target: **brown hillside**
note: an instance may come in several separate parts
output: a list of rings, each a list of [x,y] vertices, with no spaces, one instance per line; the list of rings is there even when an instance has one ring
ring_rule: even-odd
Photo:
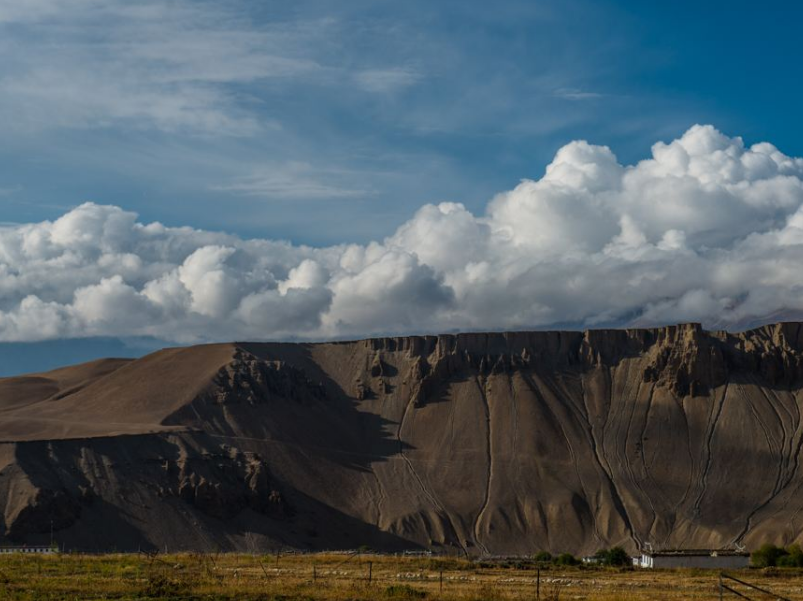
[[[481,334],[377,339],[347,343],[299,344],[236,343],[164,350],[135,361],[108,360],[0,382],[0,499],[6,499],[2,526],[10,539],[34,542],[48,537],[51,518],[57,523],[57,539],[70,546],[110,549],[149,546],[194,549],[330,548],[369,545],[386,549],[420,547],[467,554],[531,553],[537,550],[587,552],[617,544],[633,549],[646,542],[666,547],[709,547],[803,540],[801,385],[803,381],[803,337],[800,324],[778,324],[738,334],[704,331],[694,324],[655,329]]]

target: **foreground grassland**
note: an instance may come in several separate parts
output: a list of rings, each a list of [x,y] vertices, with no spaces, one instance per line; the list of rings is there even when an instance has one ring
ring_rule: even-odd
[[[525,561],[475,562],[454,559],[330,554],[300,555],[206,555],[184,554],[151,556],[139,555],[60,555],[42,556],[17,554],[0,556],[0,599],[40,600],[47,599],[260,599],[283,601],[414,601],[418,600],[473,601],[536,600],[538,592],[543,601],[578,600],[599,601],[719,600],[718,572],[693,570],[651,571],[607,568],[541,568],[539,590],[536,566]],[[803,570],[744,570],[734,575],[786,598],[803,600]],[[730,583],[752,599],[771,598]],[[739,599],[726,591],[724,599]]]

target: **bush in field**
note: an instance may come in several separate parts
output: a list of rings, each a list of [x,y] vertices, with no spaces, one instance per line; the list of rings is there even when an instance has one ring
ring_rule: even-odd
[[[791,562],[790,567],[803,567],[803,551],[799,545],[793,544],[786,548],[788,555],[783,558]]]
[[[563,553],[555,557],[553,561],[556,565],[565,566],[574,566],[579,565],[580,561],[570,553]]]
[[[785,548],[769,544],[765,544],[751,554],[751,561],[753,566],[761,568],[778,566],[779,567],[803,567],[803,551],[799,545],[795,544],[789,546]]]
[[[784,549],[780,547],[767,548],[763,554],[759,556],[759,560],[767,561],[775,557],[775,563],[769,563],[761,567],[767,567],[773,565],[783,568],[798,568],[803,567],[803,550],[800,549],[800,545],[790,545]],[[756,565],[756,554],[753,552],[753,565]],[[769,547],[772,545],[765,545],[758,550],[761,551],[765,547]]]
[[[581,563],[575,556],[569,553],[563,553],[553,556],[550,552],[542,551],[535,554],[532,559],[535,563],[542,566],[545,564],[549,564],[561,566],[574,566]]]
[[[623,548],[617,546],[609,549],[602,549],[595,554],[595,557],[600,565],[609,566],[626,566],[631,564],[631,558]]]

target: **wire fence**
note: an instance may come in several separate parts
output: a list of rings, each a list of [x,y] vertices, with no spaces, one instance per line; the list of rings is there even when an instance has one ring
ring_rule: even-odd
[[[477,601],[510,600],[543,601],[575,600],[626,601],[694,600],[711,601],[741,598],[751,599],[803,600],[803,571],[778,572],[753,570],[726,575],[712,570],[659,570],[540,566],[525,562],[476,562],[446,558],[408,558],[358,553],[309,555],[257,554],[179,554],[147,553],[96,555],[78,553],[35,557],[31,555],[0,556],[0,586],[10,592],[37,587],[49,591],[88,592],[110,596],[162,597],[223,594],[238,598],[278,597],[333,600],[358,599],[455,599]]]

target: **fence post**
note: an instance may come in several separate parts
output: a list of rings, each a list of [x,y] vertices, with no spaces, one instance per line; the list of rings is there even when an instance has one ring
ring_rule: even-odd
[[[537,569],[536,591],[536,601],[540,601],[540,574],[541,570],[539,566]]]
[[[440,570],[439,587],[439,592],[442,593],[443,591],[443,569]]]
[[[368,580],[368,584],[370,585],[372,581],[372,562],[369,561],[368,564],[369,569]]]
[[[315,583],[317,579],[317,573],[316,566],[317,565],[313,564],[313,583]]]
[[[719,576],[719,601],[722,601],[723,597],[723,590],[722,573],[720,573]]]

